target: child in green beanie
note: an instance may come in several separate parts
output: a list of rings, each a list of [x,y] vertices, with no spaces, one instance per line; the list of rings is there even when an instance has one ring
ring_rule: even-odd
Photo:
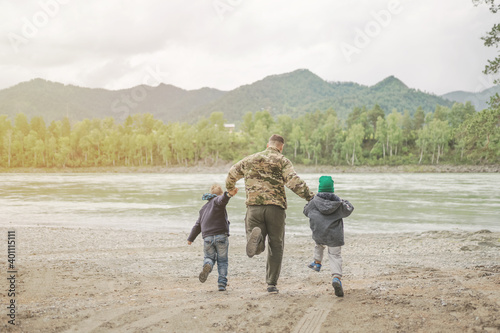
[[[312,200],[308,202],[304,208],[304,213],[309,219],[312,232],[312,237],[316,244],[314,251],[313,262],[307,266],[319,273],[322,266],[321,264],[325,247],[328,246],[328,253],[332,277],[332,285],[334,288],[336,296],[341,297],[344,295],[341,281],[342,275],[342,265],[341,248],[344,244],[343,218],[349,216],[352,212],[354,208],[347,200],[340,199],[334,192],[334,182],[331,176],[321,176],[319,182],[318,193]]]

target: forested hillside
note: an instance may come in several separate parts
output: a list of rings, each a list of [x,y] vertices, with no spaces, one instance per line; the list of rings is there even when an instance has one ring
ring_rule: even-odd
[[[195,123],[201,117],[207,117],[213,112],[223,112],[226,120],[235,123],[240,123],[245,113],[266,110],[273,116],[288,115],[295,118],[311,112],[335,109],[339,118],[346,119],[348,114],[356,107],[372,108],[377,104],[383,109],[386,115],[396,109],[403,114],[406,109],[412,114],[419,106],[426,112],[432,112],[439,105],[451,107],[453,102],[443,98],[409,88],[397,78],[391,76],[370,87],[350,82],[328,82],[307,70],[299,70],[289,73],[269,76],[259,81],[226,92],[210,88],[205,88],[189,91],[170,85],[161,84],[156,87],[143,85],[121,90],[90,89],[37,79],[0,91],[0,114],[5,114],[12,118],[18,113],[24,113],[29,118],[40,116],[47,122],[68,117],[72,122],[97,117],[112,117],[121,124],[129,115],[137,113],[150,113],[156,118],[165,122],[180,121]]]
[[[442,97],[449,100],[464,103],[470,101],[474,105],[477,110],[482,110],[489,107],[490,97],[496,94],[500,94],[500,85],[481,91],[473,92],[457,91],[448,93],[441,96]]]
[[[304,69],[289,73],[267,77],[250,85],[243,86],[228,93],[206,106],[202,106],[195,110],[191,115],[193,119],[200,115],[207,116],[213,112],[223,112],[225,117],[232,122],[239,122],[245,113],[266,110],[274,116],[285,115],[296,117],[312,112],[332,109],[336,110],[338,117],[344,119],[356,107],[365,107],[370,108],[377,104],[388,114],[395,108],[400,112],[407,110],[413,111],[420,107],[426,112],[432,112],[437,105],[451,107],[453,102],[431,94],[425,93],[409,88],[397,78],[391,76],[370,87],[348,82],[327,82],[311,72]]]
[[[186,119],[186,115],[199,106],[219,98],[226,93],[215,89],[205,88],[189,91],[170,85],[161,84],[156,87],[141,85],[133,88],[113,91],[102,89],[93,89],[61,84],[40,79],[35,79],[0,91],[0,113],[12,117],[19,113],[23,113],[30,117],[42,116],[45,121],[62,120],[65,116],[74,121],[99,117],[114,117],[117,121],[122,122],[130,115],[136,113],[150,113],[165,121],[178,121]]]
[[[127,117],[123,123],[117,123],[114,118],[98,118],[72,122],[67,118],[46,124],[42,117],[34,117],[30,120],[22,112],[11,119],[6,116],[0,116],[0,166],[5,168],[20,167],[154,166],[171,166],[212,165],[220,161],[235,161],[248,154],[264,149],[268,138],[274,133],[281,133],[286,139],[284,154],[296,163],[308,165],[389,165],[412,164],[463,164],[467,163],[478,164],[500,163],[500,109],[484,110],[477,113],[471,104],[456,103],[451,108],[439,106],[432,112],[426,114],[422,108],[401,113],[394,111],[387,115],[378,105],[372,108],[355,108],[344,123],[333,109],[308,113],[296,118],[285,115],[274,117],[267,110],[244,114],[239,131],[230,132],[224,125],[226,121],[222,112],[215,112],[193,124],[185,122],[165,123],[150,114],[137,114]]]

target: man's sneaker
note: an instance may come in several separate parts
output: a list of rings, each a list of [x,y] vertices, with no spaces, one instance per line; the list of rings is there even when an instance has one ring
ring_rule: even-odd
[[[203,266],[203,268],[200,274],[199,275],[199,279],[201,283],[204,283],[207,279],[208,276],[212,269],[211,265],[207,263]]]
[[[272,293],[277,294],[279,291],[276,286],[277,285],[268,285],[267,289],[268,293]]]
[[[226,291],[226,286],[224,285],[218,285],[218,291]]]
[[[251,258],[256,254],[257,254],[259,245],[262,235],[261,230],[259,227],[255,227],[251,232],[247,242],[246,251],[247,255]]]
[[[335,291],[335,295],[339,297],[343,297],[344,295],[344,294],[341,281],[340,280],[338,277],[334,277],[332,281],[332,286],[333,286]]]
[[[322,265],[318,263],[313,262],[311,263],[307,266],[315,271],[319,272],[321,269]]]

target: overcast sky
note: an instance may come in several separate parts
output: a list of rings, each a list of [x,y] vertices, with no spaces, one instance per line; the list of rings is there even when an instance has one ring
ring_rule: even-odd
[[[485,47],[481,38],[500,17],[490,13],[485,5],[475,7],[470,0],[358,0],[269,1],[259,0],[147,0],[38,0],[34,1],[0,0],[0,90],[37,77],[68,84],[111,89],[129,88],[143,83],[155,86],[162,82],[190,90],[206,87],[228,90],[257,81],[269,75],[289,72],[305,67],[327,81],[351,81],[370,86],[390,75],[396,76],[410,87],[437,94],[443,94],[454,90],[479,91],[491,87],[493,78],[482,74],[485,64],[498,54],[498,50]]]

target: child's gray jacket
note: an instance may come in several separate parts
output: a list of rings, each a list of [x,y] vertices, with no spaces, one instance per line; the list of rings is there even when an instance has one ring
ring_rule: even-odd
[[[304,213],[309,219],[312,232],[312,237],[315,242],[319,244],[335,247],[344,245],[344,241],[343,218],[349,216],[352,212],[355,209],[349,201],[341,199],[336,195],[332,193],[321,192],[314,196],[315,197],[304,206]]]

